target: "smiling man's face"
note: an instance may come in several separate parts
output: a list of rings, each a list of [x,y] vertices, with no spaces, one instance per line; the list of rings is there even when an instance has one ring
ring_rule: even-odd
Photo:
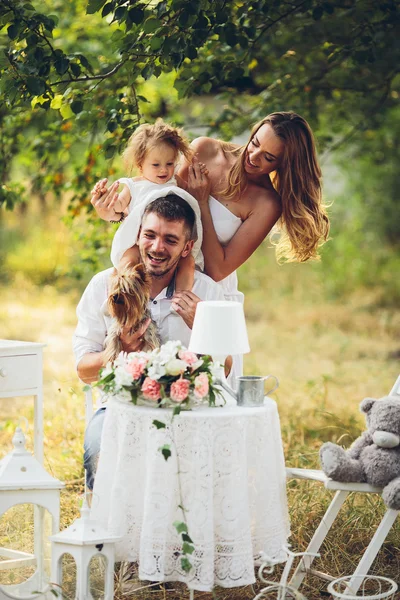
[[[175,221],[170,221],[150,212],[143,217],[138,243],[141,259],[147,271],[151,277],[159,278],[163,277],[175,269],[181,257],[186,257],[192,249],[194,241],[187,239],[187,229],[183,220]]]

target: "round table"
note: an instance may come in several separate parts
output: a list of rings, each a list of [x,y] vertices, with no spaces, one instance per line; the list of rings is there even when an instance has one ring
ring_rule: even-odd
[[[140,407],[113,399],[108,402],[102,436],[101,449],[93,493],[91,515],[111,532],[124,537],[116,545],[116,560],[138,562],[140,579],[155,581],[183,581],[193,590],[210,591],[214,586],[233,587],[247,585],[255,582],[254,564],[261,551],[274,558],[287,558],[282,548],[290,534],[286,495],[286,478],[277,405],[267,397],[263,407],[251,408],[234,406],[219,408],[199,407],[192,411],[184,411],[172,419],[172,409]],[[188,531],[196,549],[190,558],[193,567],[188,574],[181,567],[182,540],[173,523],[184,520],[180,505],[182,500],[185,509]],[[159,449],[165,444],[171,445],[171,457],[166,461]],[[165,423],[167,427],[158,429],[152,424],[155,419]]]

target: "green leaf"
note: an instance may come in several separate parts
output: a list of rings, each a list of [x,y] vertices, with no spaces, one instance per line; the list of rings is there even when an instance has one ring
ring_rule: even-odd
[[[125,7],[118,7],[115,12],[114,15],[115,20],[121,21],[125,17],[126,13],[127,12]]]
[[[160,25],[162,25],[160,20],[154,17],[150,17],[145,21],[143,29],[146,34],[154,32],[156,30],[162,26]]]
[[[184,541],[182,548],[182,552],[185,554],[191,554],[193,553],[195,549],[193,545],[189,543],[185,542]]]
[[[61,116],[62,114],[63,119],[68,119],[74,116],[74,114],[69,104],[64,104],[66,105],[61,106],[60,111]]]
[[[163,43],[163,39],[157,37],[153,37],[150,42],[150,46],[153,51],[156,51],[160,49]]]
[[[190,536],[186,533],[182,533],[182,539],[185,543],[186,542],[193,544],[193,542]]]
[[[93,14],[99,10],[105,4],[105,0],[89,0],[88,3],[86,10],[86,14]]]
[[[142,102],[149,103],[150,101],[142,95],[137,95],[137,99],[141,101]]]
[[[84,55],[80,54],[79,53],[78,57],[83,67],[87,69],[91,72],[92,70],[92,68],[89,61],[88,60]]]
[[[55,60],[54,65],[56,70],[59,75],[62,75],[68,70],[69,66],[69,60],[64,56]]]
[[[45,91],[45,85],[43,81],[41,79],[37,78],[31,76],[27,78],[26,83],[27,89],[31,94],[36,95],[42,95]]]
[[[171,455],[170,445],[166,444],[162,446],[159,449],[164,457],[164,458],[167,462],[168,459]]]
[[[113,11],[114,7],[114,3],[112,2],[108,2],[108,3],[104,5],[101,15],[103,17],[107,16],[109,13]]]
[[[173,416],[175,416],[179,415],[182,409],[181,405],[178,405],[174,407],[173,412]]]
[[[166,427],[166,425],[165,423],[160,421],[156,419],[151,423],[158,429],[161,429]]]
[[[74,114],[78,114],[81,112],[82,112],[84,105],[83,101],[79,100],[74,100],[71,104],[71,108]]]
[[[79,64],[75,63],[70,63],[70,68],[74,77],[79,77],[79,76],[81,73],[81,68]]]
[[[52,28],[56,27],[58,25],[59,19],[56,15],[52,14],[47,17],[48,21],[48,26]]]
[[[189,58],[192,60],[196,58],[198,54],[197,50],[195,46],[189,46],[186,53],[188,58]]]
[[[150,78],[153,73],[154,69],[154,65],[152,64],[148,64],[141,72],[142,77],[147,80],[148,79]]]
[[[51,99],[50,107],[53,109],[57,110],[61,108],[63,101],[63,96],[60,94],[57,95],[56,94],[52,100]]]
[[[188,530],[185,522],[178,521],[174,521],[173,524],[178,533],[187,533]]]
[[[117,129],[118,125],[117,121],[113,120],[109,120],[107,124],[107,130],[111,133],[112,133]]]
[[[82,391],[87,392],[91,390],[91,386],[89,384],[85,384],[87,385],[83,386]]]
[[[312,14],[314,20],[320,20],[323,15],[324,11],[323,7],[322,6],[318,6],[314,8]]]
[[[167,11],[167,2],[165,1],[163,1],[159,3],[157,7],[157,16],[160,17]]]
[[[7,30],[8,37],[13,40],[18,36],[19,30],[19,25],[16,23],[14,23],[10,25]]]
[[[138,7],[134,7],[128,10],[128,15],[132,22],[136,24],[141,24],[144,18],[144,11],[142,8]]]
[[[182,557],[181,560],[181,569],[182,567],[183,571],[188,572],[191,570],[192,566],[191,562],[190,561],[187,557]]]

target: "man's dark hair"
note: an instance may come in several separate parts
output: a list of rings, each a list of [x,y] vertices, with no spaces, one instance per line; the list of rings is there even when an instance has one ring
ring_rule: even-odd
[[[172,193],[164,197],[161,197],[153,201],[146,206],[142,219],[149,214],[154,213],[168,221],[184,221],[187,236],[187,240],[195,240],[197,236],[195,226],[196,222],[195,213],[189,204],[181,197]]]

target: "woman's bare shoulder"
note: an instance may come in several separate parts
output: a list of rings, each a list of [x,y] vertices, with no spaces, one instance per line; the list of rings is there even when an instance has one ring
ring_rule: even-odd
[[[248,200],[250,205],[249,207],[252,212],[264,211],[267,206],[268,210],[277,214],[280,215],[282,211],[280,196],[272,186],[265,187],[257,185],[250,185],[248,191]]]
[[[204,158],[211,158],[215,157],[218,153],[222,151],[221,144],[219,140],[208,137],[202,136],[194,139],[191,143],[192,149]]]

